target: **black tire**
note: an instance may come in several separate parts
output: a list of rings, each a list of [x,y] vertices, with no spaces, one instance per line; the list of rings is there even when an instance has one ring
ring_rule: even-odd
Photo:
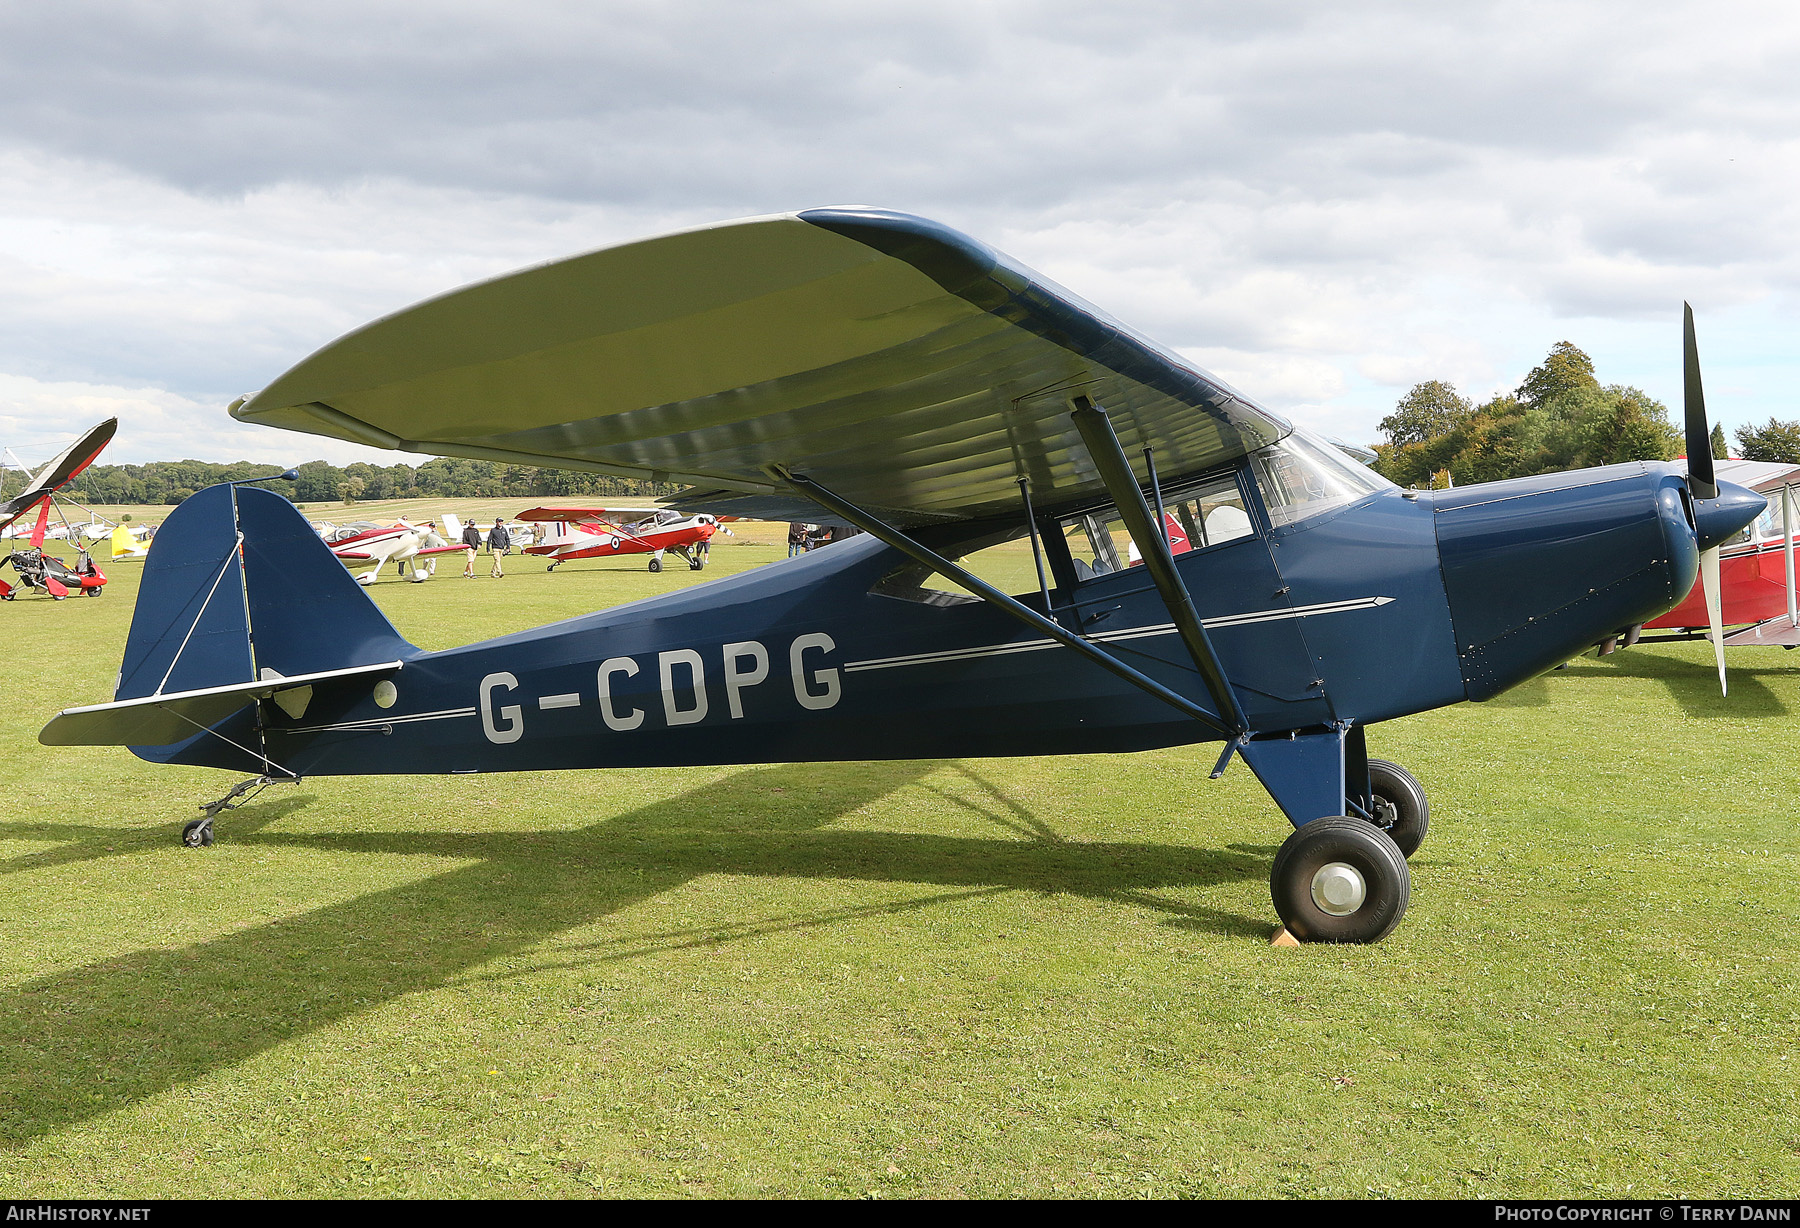
[[[698,571],[703,569],[705,565],[704,560],[696,558],[690,561],[689,565],[691,571]]]
[[[182,842],[186,847],[206,847],[214,844],[214,835],[210,821],[205,819],[189,822],[183,829]]]
[[[1410,858],[1423,842],[1429,828],[1429,806],[1425,792],[1416,778],[1403,768],[1390,761],[1370,759],[1368,763],[1372,791],[1375,801],[1374,823],[1392,838],[1404,856]]]
[[[661,560],[654,558],[650,558],[648,565],[648,570],[653,573],[658,573],[662,571],[663,567]]]
[[[1404,915],[1410,899],[1410,873],[1397,845],[1387,834],[1362,818],[1326,817],[1310,821],[1294,831],[1277,852],[1271,871],[1271,893],[1276,910],[1288,932],[1302,942],[1374,943],[1392,931]],[[1331,907],[1334,893],[1340,901],[1338,908]]]

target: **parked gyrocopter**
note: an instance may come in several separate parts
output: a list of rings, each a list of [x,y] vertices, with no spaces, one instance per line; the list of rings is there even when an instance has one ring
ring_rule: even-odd
[[[0,567],[11,566],[19,580],[17,587],[0,579],[0,600],[13,601],[19,594],[19,589],[41,591],[59,602],[74,593],[99,597],[107,581],[86,548],[75,542],[78,552],[75,567],[68,566],[62,558],[46,553],[43,548],[54,497],[90,464],[109,442],[117,428],[117,419],[109,419],[93,427],[28,479],[24,491],[0,503],[0,530],[36,508],[39,515],[26,547],[17,548],[0,560]]]

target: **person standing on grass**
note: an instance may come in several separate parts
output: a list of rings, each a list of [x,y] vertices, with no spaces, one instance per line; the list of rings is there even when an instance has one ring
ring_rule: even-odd
[[[802,522],[790,522],[788,532],[788,558],[793,558],[805,551],[806,527]]]
[[[494,525],[487,538],[488,545],[494,556],[493,566],[491,574],[492,578],[503,578],[502,558],[510,551],[510,536],[501,517],[496,517]]]
[[[475,578],[475,558],[482,545],[482,534],[478,526],[471,521],[463,527],[461,540],[466,549],[464,578]]]

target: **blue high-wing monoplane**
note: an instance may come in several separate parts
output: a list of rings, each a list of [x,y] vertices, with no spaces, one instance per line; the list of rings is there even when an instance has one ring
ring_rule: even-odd
[[[428,653],[406,643],[284,498],[242,483],[204,489],[169,516],[151,549],[114,702],[63,712],[41,734],[46,744],[128,744],[142,759],[253,771],[259,780],[360,773],[450,773],[732,762],[1106,753],[1216,740],[1247,762],[1295,827],[1271,868],[1276,911],[1300,939],[1374,942],[1393,929],[1410,898],[1406,858],[1426,833],[1427,798],[1404,769],[1366,756],[1365,728],[1383,720],[1500,692],[1669,608],[1691,589],[1700,557],[1763,509],[1762,497],[1664,463],[1627,464],[1423,494],[1402,491],[1173,354],[973,239],[915,216],[843,207],[725,224],[588,254],[474,285],[377,321],[332,344],[231,409],[238,418],[390,448],[687,482],[676,503],[720,514],[850,524],[868,535],[743,575],[467,647]],[[1003,593],[955,562],[997,542],[1029,540],[1035,577]],[[1691,457],[1709,456],[1690,326],[1688,432]],[[187,829],[188,843],[206,843],[225,798]]]

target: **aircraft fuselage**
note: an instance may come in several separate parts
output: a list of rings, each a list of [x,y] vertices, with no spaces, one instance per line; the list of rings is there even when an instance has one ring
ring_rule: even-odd
[[[209,734],[170,747],[134,748],[147,759],[261,770],[244,748],[261,745],[272,762],[298,775],[503,771],[660,765],[1133,751],[1215,738],[1189,717],[979,601],[891,595],[905,557],[867,536],[672,594],[460,648],[426,653],[397,640],[404,666],[385,687],[358,680],[319,686],[298,714],[266,700]],[[1392,489],[1297,523],[1275,528],[1241,469],[1254,533],[1178,556],[1176,562],[1253,729],[1260,733],[1377,721],[1497,693],[1670,606],[1693,583],[1697,551],[1677,469],[1647,462],[1415,496]],[[1065,565],[1051,591],[1051,615],[1164,685],[1211,709],[1198,673],[1142,566],[1076,581]],[[258,645],[279,640],[275,627],[256,626]],[[1041,612],[1040,595],[1019,598]]]

